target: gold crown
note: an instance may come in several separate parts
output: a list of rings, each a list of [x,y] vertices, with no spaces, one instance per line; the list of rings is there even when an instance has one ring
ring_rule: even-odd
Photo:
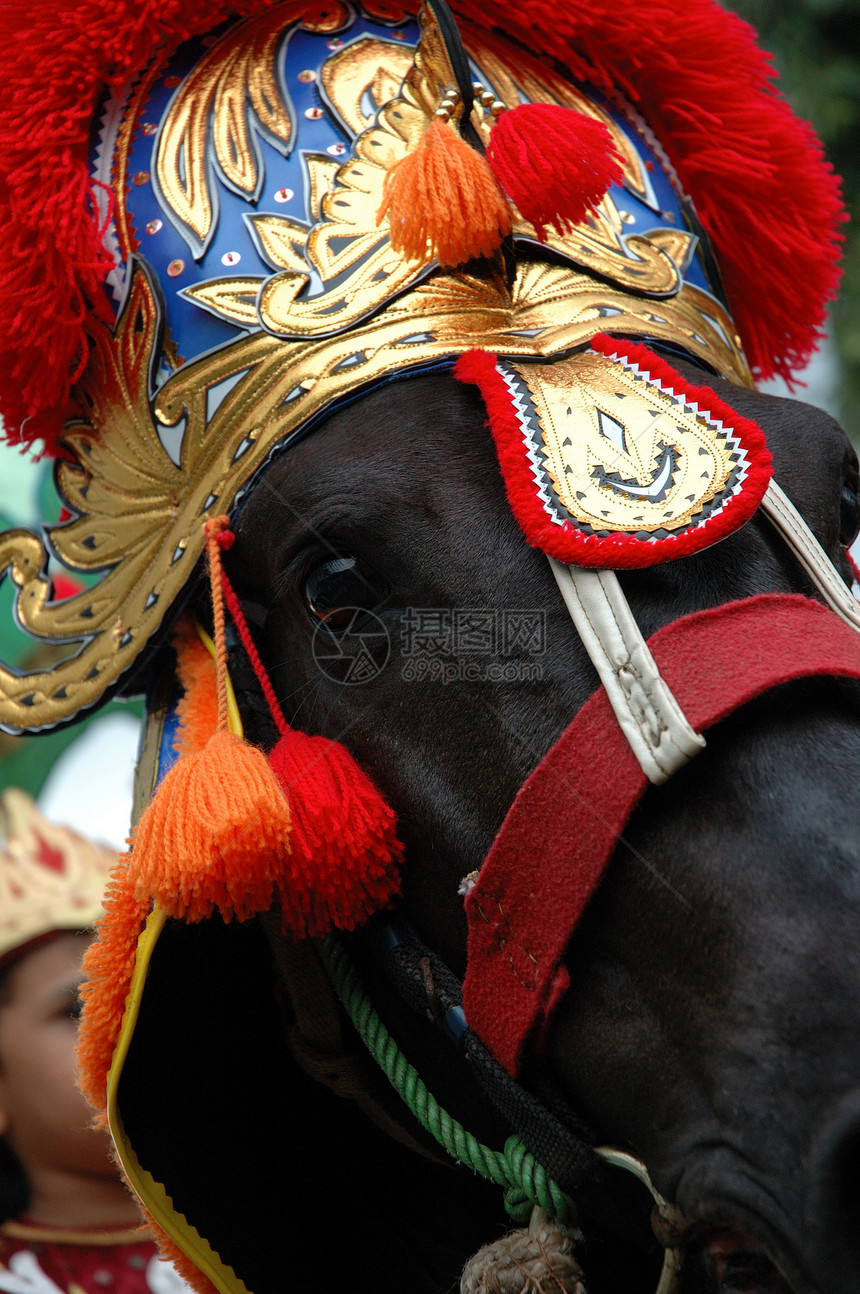
[[[102,896],[109,872],[117,855],[107,847],[88,840],[68,828],[48,823],[26,792],[12,787],[0,795],[0,959],[32,940],[53,930],[85,930],[91,927],[102,911]]]

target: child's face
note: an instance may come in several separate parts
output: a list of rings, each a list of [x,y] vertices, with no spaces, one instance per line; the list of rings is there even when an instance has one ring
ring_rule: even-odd
[[[75,1047],[77,1042],[78,988],[82,979],[81,961],[91,936],[64,932],[25,955],[9,972],[0,1006],[0,1130],[30,1179],[39,1167],[66,1173],[116,1176],[116,1168],[110,1161],[108,1135],[90,1128],[92,1113],[76,1085]]]

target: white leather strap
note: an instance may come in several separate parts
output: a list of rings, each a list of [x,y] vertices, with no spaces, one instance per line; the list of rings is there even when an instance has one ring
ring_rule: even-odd
[[[820,592],[826,603],[851,626],[860,632],[860,604],[844,582],[805,521],[777,483],[772,479],[762,501],[762,509],[783,536]]]
[[[595,667],[621,727],[646,776],[656,785],[663,782],[692,758],[705,744],[704,738],[694,731],[661,675],[634,618],[614,571],[573,567],[549,558],[550,565],[577,631]],[[860,605],[793,504],[773,479],[762,501],[762,510],[781,533],[830,608],[855,629],[860,631]]]
[[[595,667],[623,731],[646,776],[656,785],[665,781],[705,746],[705,740],[693,729],[661,675],[634,618],[614,571],[573,567],[549,558],[550,565],[577,631]]]

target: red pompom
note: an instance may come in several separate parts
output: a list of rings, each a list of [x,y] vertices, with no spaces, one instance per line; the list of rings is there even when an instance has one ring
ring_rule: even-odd
[[[334,928],[351,929],[388,904],[400,891],[399,867],[403,850],[397,838],[395,814],[344,746],[328,739],[289,729],[279,740],[268,760],[289,802],[292,820],[289,854],[278,879],[285,929],[297,938],[319,937]]]
[[[608,128],[601,122],[571,109],[549,104],[523,104],[501,113],[491,132],[487,157],[499,183],[527,222],[533,225],[540,241],[546,241],[546,228],[551,225],[561,234],[567,232],[601,202],[609,187],[623,179],[621,161]]]

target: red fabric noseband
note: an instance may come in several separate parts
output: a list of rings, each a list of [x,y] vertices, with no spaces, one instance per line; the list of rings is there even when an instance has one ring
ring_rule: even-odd
[[[511,1074],[516,1074],[527,1039],[538,1023],[546,1021],[568,986],[567,973],[562,961],[566,947],[632,813],[649,784],[622,733],[602,687],[595,692],[522,787],[506,817],[466,904],[469,932],[464,1004],[467,1021]],[[661,672],[693,727],[702,732],[772,687],[807,676],[828,675],[860,679],[860,635],[824,606],[800,595],[767,594],[686,616],[656,632],[648,643]]]

